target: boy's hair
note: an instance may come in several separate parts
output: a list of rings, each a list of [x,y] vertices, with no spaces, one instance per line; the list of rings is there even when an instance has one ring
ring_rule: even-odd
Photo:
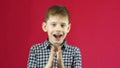
[[[55,5],[51,7],[47,10],[46,14],[45,19],[46,22],[48,20],[50,15],[54,15],[52,16],[56,15],[67,16],[69,21],[70,17],[69,12],[67,8],[61,5]]]

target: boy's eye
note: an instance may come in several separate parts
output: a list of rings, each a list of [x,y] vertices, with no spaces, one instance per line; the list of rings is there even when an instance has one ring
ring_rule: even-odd
[[[64,27],[66,25],[62,24],[61,23],[61,27]]]
[[[52,24],[52,26],[56,26],[56,24]]]

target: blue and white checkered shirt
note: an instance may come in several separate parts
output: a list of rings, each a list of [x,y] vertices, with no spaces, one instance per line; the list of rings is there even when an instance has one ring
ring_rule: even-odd
[[[50,44],[48,40],[48,39],[43,43],[36,44],[31,47],[29,56],[28,61],[28,66],[27,64],[28,67],[26,68],[44,68],[48,61],[50,53],[51,53],[50,50],[51,52],[50,48]],[[81,55],[80,51],[78,47],[72,46],[67,44],[65,40],[62,47],[62,55],[64,63],[65,68],[82,68],[82,63],[81,60],[82,62]],[[57,65],[57,56],[55,56],[54,59],[54,67],[52,68],[58,68]]]

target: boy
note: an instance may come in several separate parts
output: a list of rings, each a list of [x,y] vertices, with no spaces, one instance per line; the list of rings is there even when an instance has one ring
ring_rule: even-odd
[[[69,18],[70,18],[68,10],[63,6],[57,5],[53,5],[55,6],[50,7],[47,12],[46,15],[45,22],[43,22],[42,27],[43,31],[48,33],[48,37],[44,43],[39,44],[35,44],[35,45],[31,47],[30,54],[28,60],[28,68],[82,68],[81,61],[81,56],[79,48],[67,44],[65,38],[67,34],[70,30],[71,24],[69,22]]]

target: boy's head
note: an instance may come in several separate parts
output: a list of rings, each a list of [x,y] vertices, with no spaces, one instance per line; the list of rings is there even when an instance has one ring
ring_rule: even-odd
[[[65,7],[61,5],[55,5],[51,7],[47,10],[45,17],[45,21],[47,21],[51,15],[53,16],[58,15],[62,15],[60,16],[66,17],[64,16],[68,17],[68,21],[70,16],[69,13],[69,12],[66,7]]]
[[[61,45],[63,42],[67,34],[70,30],[70,26],[71,24],[69,22],[69,13],[67,9],[63,6],[57,5],[53,5],[55,6],[50,7],[47,12],[46,15],[45,22],[43,22],[42,27],[44,31],[48,33],[48,37],[50,42],[54,45]]]

